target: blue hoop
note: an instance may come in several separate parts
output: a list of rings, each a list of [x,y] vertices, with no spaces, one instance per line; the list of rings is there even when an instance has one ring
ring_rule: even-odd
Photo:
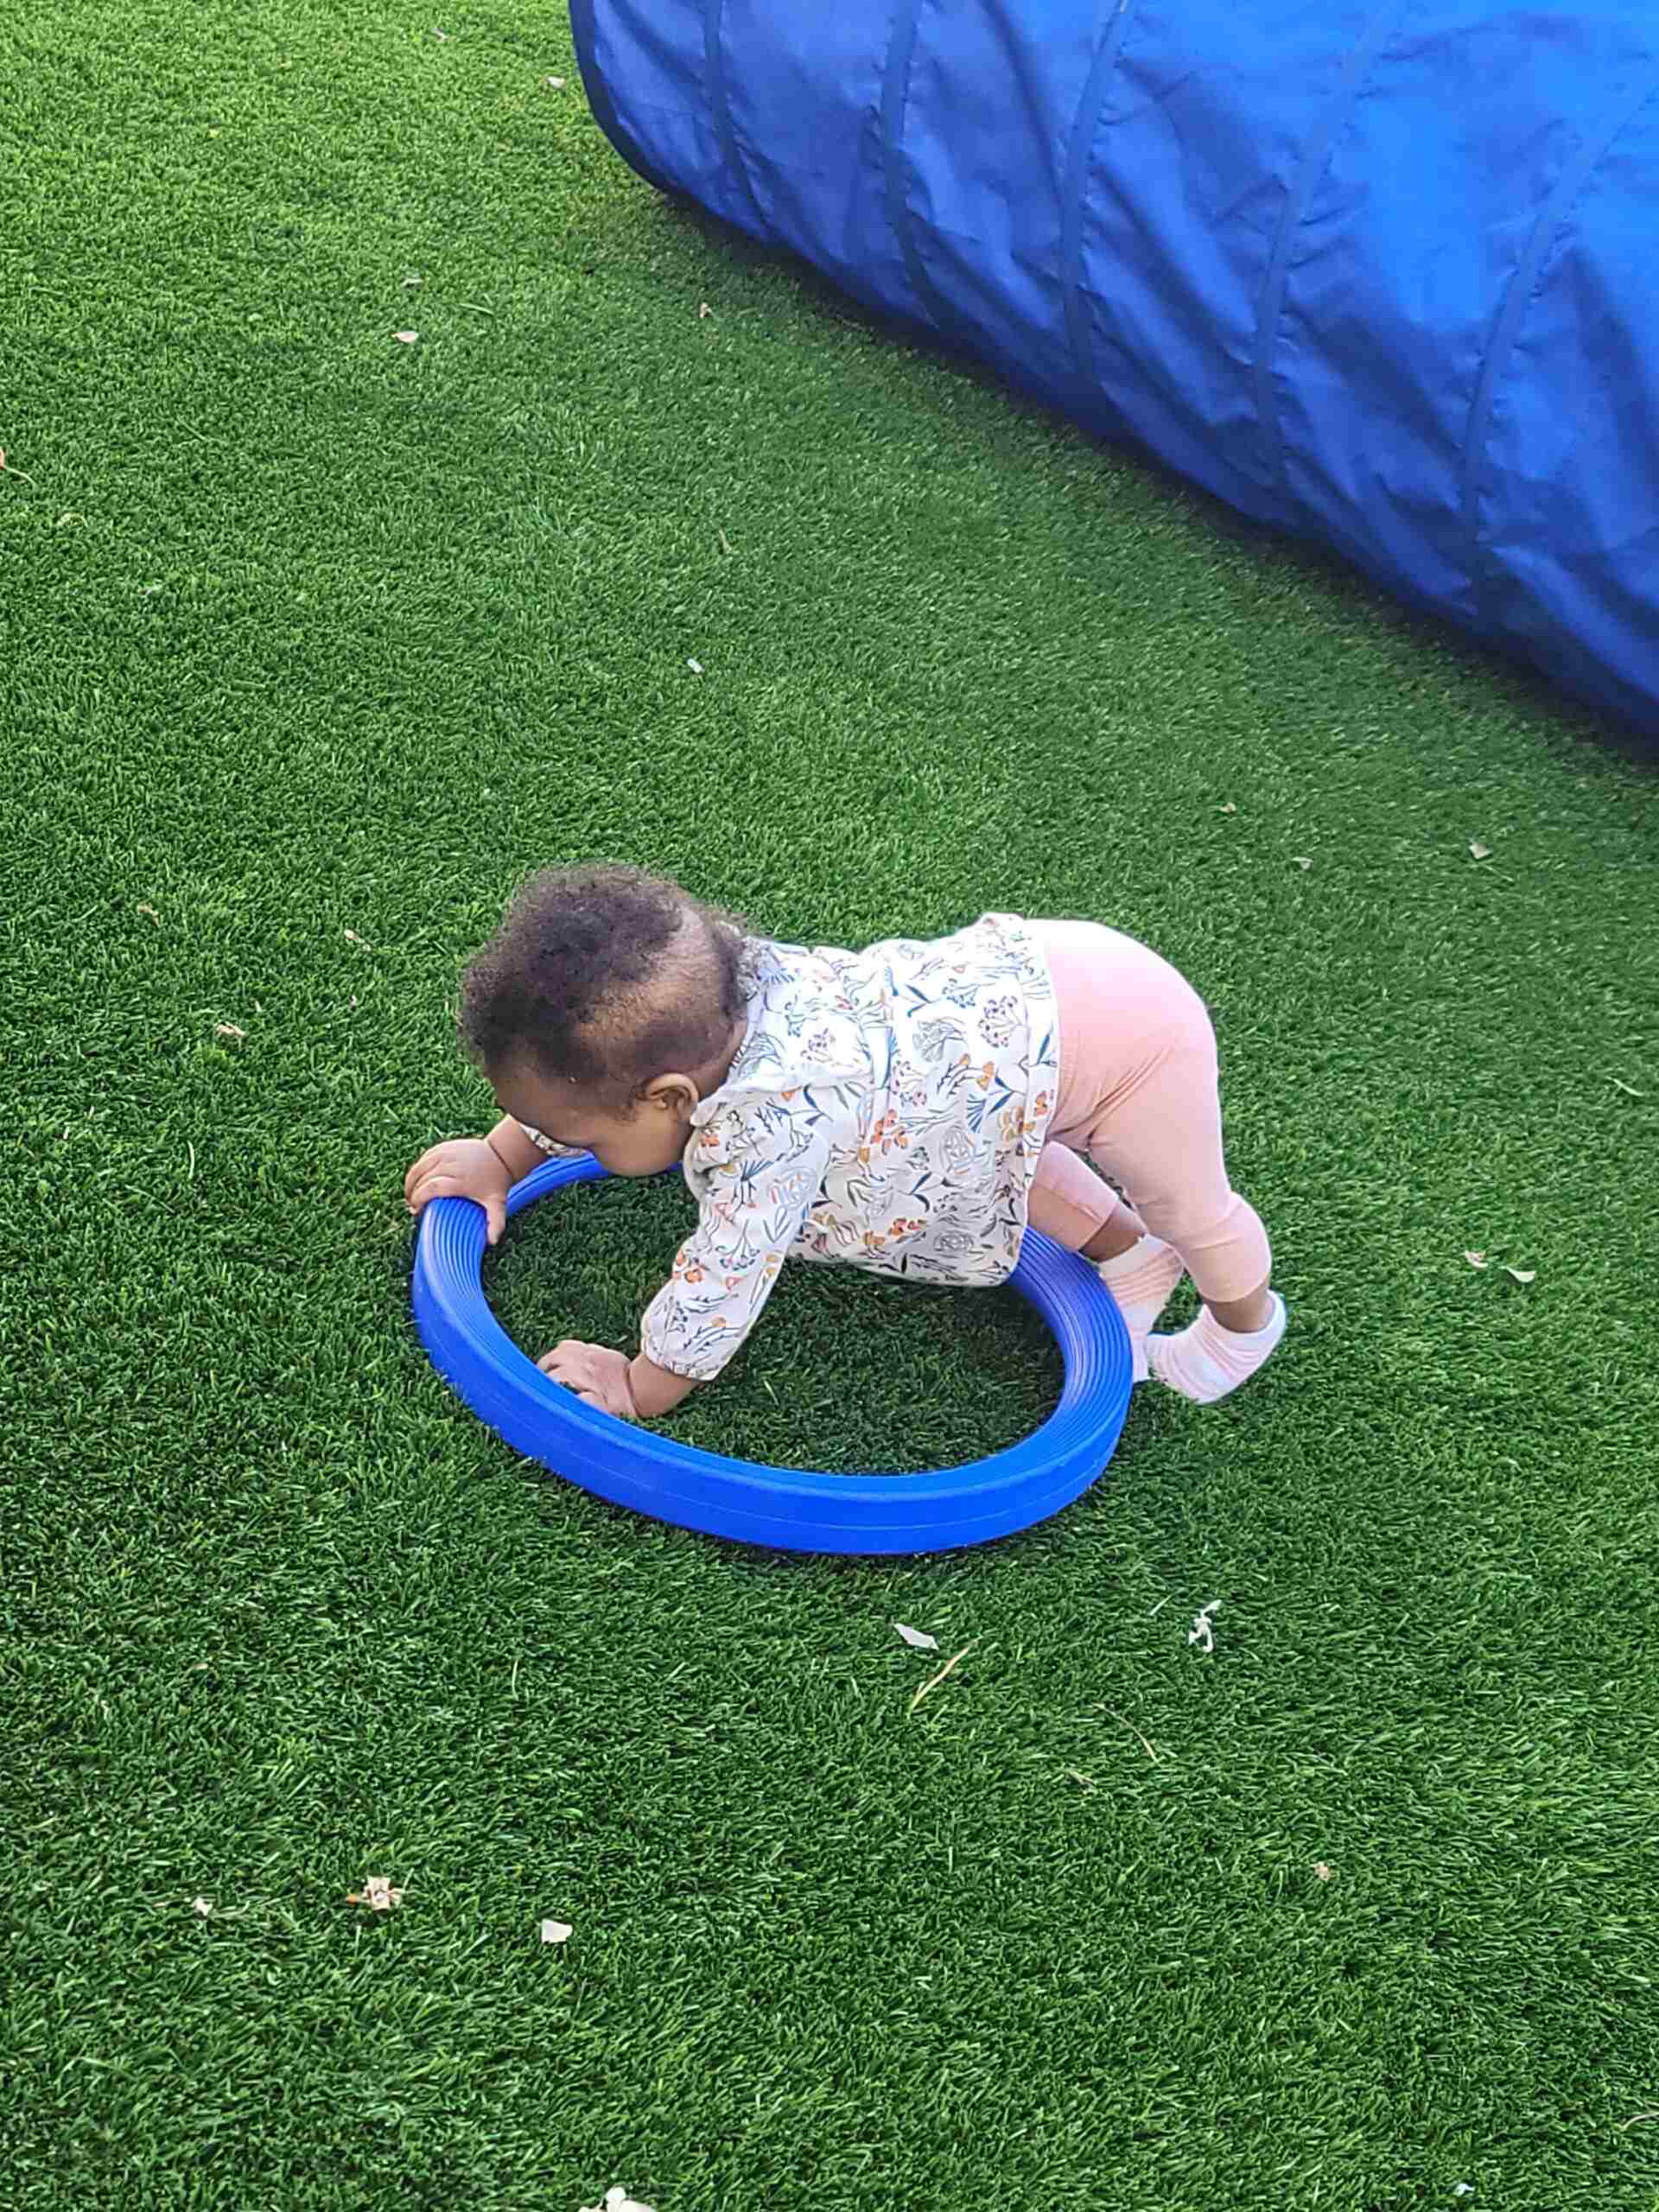
[[[992,1456],[949,1470],[883,1476],[843,1476],[777,1468],[700,1451],[598,1411],[543,1375],[500,1327],[482,1291],[481,1269],[486,1239],[484,1210],[469,1199],[438,1198],[423,1209],[413,1274],[412,1303],[418,1332],[437,1370],[468,1406],[514,1449],[612,1503],[705,1533],[772,1548],[850,1554],[924,1553],[984,1542],[1034,1524],[1074,1500],[1105,1468],[1122,1428],[1132,1389],[1132,1358],[1126,1328],[1116,1303],[1089,1264],[1033,1230],[1027,1232],[1012,1282],[1049,1324],[1065,1358],[1065,1382],[1057,1409],[1033,1435]],[[548,1162],[517,1185],[507,1200],[508,1218],[559,1188],[601,1178],[606,1171],[586,1157]]]

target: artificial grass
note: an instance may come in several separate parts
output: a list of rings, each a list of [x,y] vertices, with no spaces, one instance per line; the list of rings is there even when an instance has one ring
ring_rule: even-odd
[[[0,705],[14,830],[0,850],[13,1166],[0,1218],[4,1522],[8,2205],[579,2207],[619,2181],[663,2212],[976,2212],[995,2206],[1621,2208],[1658,2205],[1652,1284],[1658,857],[1650,766],[1540,690],[858,319],[631,181],[588,120],[557,19],[492,5],[441,18],[291,0],[247,11],[30,0],[0,31],[3,170]],[[990,906],[1102,916],[1149,938],[1217,1007],[1236,1178],[1268,1219],[1294,1326],[1268,1374],[1211,1412],[1141,1394],[1110,1476],[1058,1521],[987,1552],[882,1566],[752,1556],[618,1514],[521,1468],[437,1384],[407,1323],[406,1163],[486,1111],[447,1027],[455,966],[531,866],[595,853],[650,861],[785,934],[839,942],[948,927]],[[705,1445],[846,1467],[992,1449],[1041,1414],[1053,1357],[1013,1299],[931,1299],[799,1271],[734,1375],[685,1417]],[[672,1191],[603,1190],[525,1225],[493,1277],[524,1340],[621,1330],[683,1218]],[[901,1619],[971,1655],[912,1714],[934,1660],[899,1643]],[[385,1919],[344,1902],[374,1872],[406,1892]],[[1218,1597],[1212,1656],[1186,1640],[1195,1611]]]

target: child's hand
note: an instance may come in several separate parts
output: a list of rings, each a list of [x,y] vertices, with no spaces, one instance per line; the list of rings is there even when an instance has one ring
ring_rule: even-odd
[[[405,1200],[410,1213],[417,1217],[429,1200],[440,1197],[461,1197],[473,1199],[486,1209],[487,1243],[493,1247],[505,1230],[505,1204],[511,1181],[506,1166],[488,1141],[483,1139],[450,1140],[430,1147],[410,1169],[405,1182]]]
[[[541,1370],[589,1403],[620,1419],[634,1421],[641,1419],[632,1387],[630,1359],[622,1352],[569,1339],[542,1357],[537,1363]]]

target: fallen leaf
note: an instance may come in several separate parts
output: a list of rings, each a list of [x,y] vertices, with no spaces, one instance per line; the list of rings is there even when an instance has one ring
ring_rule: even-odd
[[[908,1710],[912,1714],[929,1694],[948,1677],[973,1648],[971,1643],[956,1654],[936,1675],[918,1688],[912,1700]]]
[[[687,659],[686,666],[695,674],[701,676],[705,672],[702,665],[695,657]]]
[[[547,86],[556,91],[564,89],[567,81],[563,76],[549,75],[543,80]]]
[[[1212,1654],[1214,1649],[1213,1616],[1219,1608],[1220,1599],[1211,1601],[1195,1614],[1193,1624],[1187,1636],[1188,1645],[1198,1645],[1205,1655]]]
[[[1536,1270],[1518,1268],[1506,1264],[1504,1269],[1518,1284],[1529,1285],[1536,1280]]]
[[[247,1033],[235,1023],[221,1022],[214,1024],[214,1036],[238,1041],[245,1041]]]
[[[412,330],[401,330],[393,334],[397,341],[408,345],[413,345],[418,341],[418,332]]]
[[[546,1918],[540,1923],[540,1939],[543,1944],[562,1944],[567,1942],[574,1933],[573,1926],[551,1918]]]
[[[1236,804],[1230,802],[1221,804],[1217,810],[1224,815],[1236,815],[1237,811]]]
[[[895,1621],[893,1625],[904,1642],[913,1649],[937,1650],[939,1647],[936,1637]]]
[[[345,936],[348,941],[365,950],[373,949],[367,940],[353,929],[346,928]]]
[[[1312,856],[1294,856],[1294,864],[1304,871],[1310,870],[1313,863]]]
[[[212,1903],[206,1897],[199,1896],[192,1901],[192,1910],[198,1915],[204,1917],[211,1916],[213,1909]]]
[[[66,511],[57,517],[54,528],[61,528],[71,523],[85,523],[85,516],[75,511]]]
[[[363,1891],[348,1893],[346,1901],[353,1904],[366,1905],[378,1912],[385,1912],[401,1904],[404,1890],[391,1885],[388,1877],[371,1875],[365,1878],[365,1886]]]
[[[146,902],[140,902],[136,908],[137,912],[147,916],[159,926],[161,919],[159,914],[153,906]]]
[[[712,317],[714,311],[709,304],[706,301],[699,303],[698,311],[698,320],[706,320]]]
[[[1477,841],[1471,843],[1468,849],[1471,858],[1478,862],[1484,861],[1491,856],[1491,849],[1483,843]]]
[[[601,2205],[582,2208],[582,2212],[652,2212],[651,2208],[632,2198],[625,2189],[614,2186],[606,2193]]]
[[[1326,1862],[1316,1862],[1314,1872],[1317,1878],[1322,1882],[1328,1881],[1332,1878],[1332,1869]]]
[[[1484,1252],[1466,1249],[1463,1255],[1469,1265],[1475,1269],[1485,1269],[1491,1264]]]

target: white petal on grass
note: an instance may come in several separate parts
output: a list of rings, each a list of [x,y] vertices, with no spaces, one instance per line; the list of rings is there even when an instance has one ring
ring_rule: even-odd
[[[1536,1270],[1519,1268],[1505,1264],[1504,1271],[1521,1285],[1529,1285],[1536,1280]]]
[[[391,1884],[389,1878],[382,1875],[365,1876],[363,1891],[348,1893],[346,1901],[351,1904],[368,1906],[378,1912],[385,1912],[401,1904],[404,1891]]]
[[[397,340],[404,344],[412,346],[417,342],[419,334],[416,330],[400,330],[393,334]]]
[[[213,1908],[210,1900],[202,1896],[199,1896],[192,1901],[192,1910],[199,1916],[206,1917],[212,1914]]]
[[[689,670],[695,674],[702,676],[705,671],[702,664],[696,658],[689,658],[686,664]]]
[[[1192,1626],[1187,1636],[1188,1645],[1198,1645],[1204,1654],[1212,1654],[1214,1650],[1213,1615],[1218,1611],[1221,1601],[1217,1599],[1210,1602],[1195,1614]]]
[[[1478,841],[1471,842],[1468,849],[1471,858],[1478,863],[1491,857],[1491,849]]]
[[[918,1650],[936,1651],[939,1649],[938,1638],[901,1623],[894,1622],[893,1625],[901,1638],[910,1648]]]
[[[550,88],[556,91],[564,89],[567,81],[563,76],[549,75],[544,78],[543,82]]]
[[[544,1944],[562,1944],[569,1941],[574,1932],[572,1925],[548,1917],[540,1923],[540,1940]]]
[[[632,2198],[625,2189],[619,2186],[607,2190],[601,2205],[581,2208],[581,2212],[652,2212],[652,2208]]]
[[[1490,1264],[1489,1259],[1484,1252],[1472,1249],[1465,1249],[1463,1255],[1469,1266],[1475,1269],[1481,1270],[1487,1268]]]

